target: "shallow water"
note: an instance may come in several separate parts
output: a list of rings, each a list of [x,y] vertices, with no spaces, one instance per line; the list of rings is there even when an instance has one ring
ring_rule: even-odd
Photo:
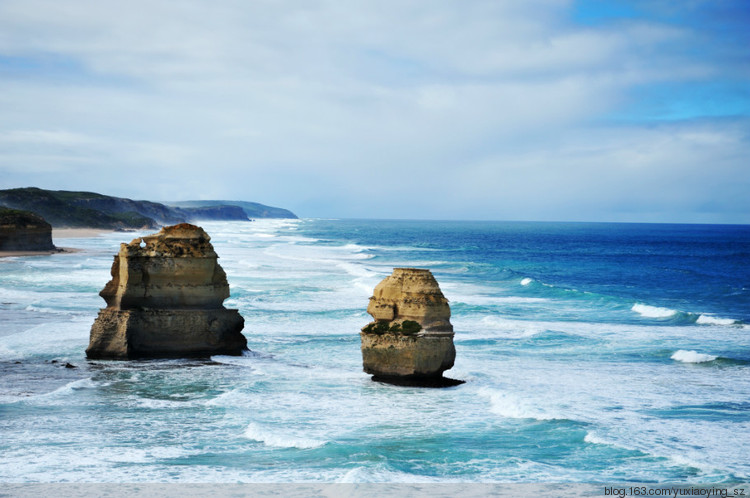
[[[97,294],[108,280],[113,254],[135,234],[115,234],[83,239],[66,239],[63,245],[87,249],[80,253],[0,259],[0,481],[358,482],[508,481],[517,482],[732,482],[750,479],[750,464],[742,455],[750,440],[750,227],[718,226],[324,220],[261,220],[252,223],[205,222],[232,289],[226,306],[241,309],[251,352],[241,357],[214,356],[210,360],[86,361],[89,328],[104,302]],[[374,382],[361,370],[358,330],[370,320],[365,310],[372,288],[395,267],[431,268],[451,304],[457,352],[456,366],[446,374],[468,382],[444,390],[397,387]]]

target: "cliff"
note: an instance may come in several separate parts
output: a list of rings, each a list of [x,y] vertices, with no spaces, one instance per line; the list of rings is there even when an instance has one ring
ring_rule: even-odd
[[[213,200],[205,201],[194,201],[189,201],[173,202],[169,204],[183,209],[194,208],[200,208],[208,206],[215,206],[217,205],[230,206],[240,207],[248,218],[270,218],[293,219],[298,219],[297,215],[286,209],[269,206],[258,203],[242,201]]]
[[[52,226],[40,216],[32,212],[5,208],[0,208],[0,251],[52,251],[56,249],[52,241]]]
[[[105,211],[96,203],[106,203],[108,196],[87,192],[51,191],[32,187],[4,190],[0,190],[0,205],[13,208],[30,210],[43,216],[53,227],[84,227],[108,229],[127,228],[156,228],[157,222],[152,218],[143,215],[135,210],[121,211]]]
[[[151,229],[164,225],[203,220],[248,221],[248,215],[254,218],[273,217],[297,217],[286,210],[240,201],[197,201],[181,207],[171,206],[156,202],[109,196],[92,192],[66,191],[54,191],[31,187],[0,190],[0,206],[32,211],[41,215],[54,227],[84,227],[108,229],[139,228]]]
[[[86,352],[89,358],[120,358],[205,356],[215,354],[240,354],[246,347],[246,339],[241,333],[244,321],[237,311],[224,308],[222,303],[230,294],[225,272],[217,262],[218,257],[205,230],[187,223],[163,228],[159,233],[135,239],[128,244],[122,244],[119,253],[115,256],[111,271],[112,278],[100,293],[108,305],[99,314],[91,330],[89,347]]]
[[[453,366],[455,359],[455,348],[453,342],[453,328],[450,322],[450,308],[430,270],[395,268],[393,273],[376,286],[367,309],[375,320],[363,328],[360,334],[364,371],[373,375],[375,379],[398,383],[409,381],[417,384],[438,385],[444,380],[446,385],[453,385],[448,379],[442,379],[442,373]]]

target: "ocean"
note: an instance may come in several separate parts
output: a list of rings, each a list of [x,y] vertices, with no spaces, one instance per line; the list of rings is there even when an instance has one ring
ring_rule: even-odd
[[[97,294],[108,280],[113,254],[136,234],[112,233],[88,238],[57,240],[56,244],[84,249],[76,253],[0,259],[0,482],[397,482],[736,483],[750,478],[750,226],[566,223],[396,221],[302,219],[204,223],[227,274],[232,294],[224,305],[241,310],[250,351],[242,357],[217,356],[201,360],[88,361],[85,356],[90,327],[104,302]],[[458,358],[446,376],[467,382],[451,388],[402,387],[374,382],[362,370],[359,329],[371,320],[365,311],[374,286],[396,267],[430,268],[450,303]]]

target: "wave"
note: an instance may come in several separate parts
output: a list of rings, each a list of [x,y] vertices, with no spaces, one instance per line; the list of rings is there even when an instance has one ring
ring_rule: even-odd
[[[639,303],[637,303],[632,306],[631,310],[645,317],[652,318],[666,318],[675,316],[679,311],[667,308],[666,308],[647,305]]]
[[[24,309],[26,311],[30,311],[39,313],[56,314],[62,314],[67,315],[80,314],[81,312],[77,310],[60,309],[56,309],[48,307],[31,305],[27,305]]]
[[[250,423],[242,435],[247,438],[256,441],[261,442],[267,446],[286,448],[310,449],[320,447],[326,444],[326,441],[286,435],[275,432],[269,428],[261,426],[255,423]]]
[[[107,383],[104,384],[93,381],[93,378],[82,378],[68,383],[48,393],[38,395],[30,398],[25,398],[28,400],[38,399],[55,398],[61,396],[67,396],[86,389],[93,389],[110,385]]]
[[[444,482],[442,478],[394,470],[388,467],[386,463],[379,462],[373,465],[355,467],[346,471],[342,476],[336,479],[335,483],[408,483],[413,485],[419,483]],[[404,487],[398,487],[399,491],[404,490]],[[414,490],[419,490],[418,485]],[[405,493],[409,496],[413,493]]]
[[[482,317],[481,323],[485,326],[494,330],[504,333],[503,335],[507,337],[516,339],[532,337],[544,333],[547,328],[534,322],[529,323],[521,321],[516,321],[493,316]],[[472,339],[477,338],[476,334],[471,334]]]
[[[716,360],[717,356],[701,353],[695,351],[679,350],[671,356],[671,359],[682,362],[687,363],[701,363],[710,362]]]
[[[489,398],[491,405],[490,410],[494,413],[507,418],[545,420],[566,420],[566,418],[553,414],[549,413],[545,410],[537,407],[530,406],[528,402],[520,399],[511,393],[484,387],[479,389],[478,395]]]
[[[527,286],[533,282],[534,280],[530,278],[526,277],[527,278],[523,278],[520,282],[520,285],[525,286]]]
[[[737,325],[742,323],[740,321],[729,318],[725,318],[717,317],[709,315],[701,314],[696,320],[696,324],[707,325],[720,325],[724,326],[729,325]]]
[[[637,303],[632,306],[631,310],[647,318],[669,318],[677,320],[680,322],[688,324],[692,323],[700,325],[729,326],[738,325],[742,325],[742,321],[729,318],[719,317],[707,314],[685,312],[663,307],[652,306],[640,303]]]
[[[182,408],[193,405],[193,403],[183,401],[169,400],[150,398],[137,398],[127,405],[131,407],[154,410],[168,409],[172,410],[178,408]]]
[[[355,264],[347,262],[336,263],[337,267],[344,270],[348,274],[358,278],[372,278],[379,277],[380,275],[362,266]]]
[[[605,439],[593,432],[588,431],[584,438],[584,442],[591,444],[606,445],[611,446],[615,446],[619,447],[619,445],[611,441]]]
[[[234,389],[232,390],[223,392],[215,397],[204,402],[204,405],[210,407],[232,407],[234,408],[251,405],[251,394],[238,389]]]
[[[510,304],[537,304],[550,302],[550,298],[536,297],[510,296],[503,296],[460,294],[450,293],[450,300],[454,303],[462,303],[468,305],[481,306],[505,305]]]

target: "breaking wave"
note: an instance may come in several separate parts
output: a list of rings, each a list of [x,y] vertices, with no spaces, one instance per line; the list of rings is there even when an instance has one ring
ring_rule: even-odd
[[[632,306],[631,310],[647,318],[668,318],[676,320],[682,323],[691,324],[721,326],[725,326],[742,325],[741,321],[730,318],[719,317],[707,314],[684,312],[664,307],[660,307],[652,306],[640,303],[637,303]]]
[[[678,312],[672,309],[662,307],[658,307],[637,303],[632,306],[631,310],[645,317],[652,318],[666,318],[675,316]]]
[[[701,363],[710,362],[716,360],[717,356],[701,353],[695,351],[679,350],[671,356],[671,359],[685,363]]]
[[[738,321],[730,318],[725,318],[717,317],[709,315],[701,314],[696,320],[696,324],[707,325],[736,325],[742,323]]]

